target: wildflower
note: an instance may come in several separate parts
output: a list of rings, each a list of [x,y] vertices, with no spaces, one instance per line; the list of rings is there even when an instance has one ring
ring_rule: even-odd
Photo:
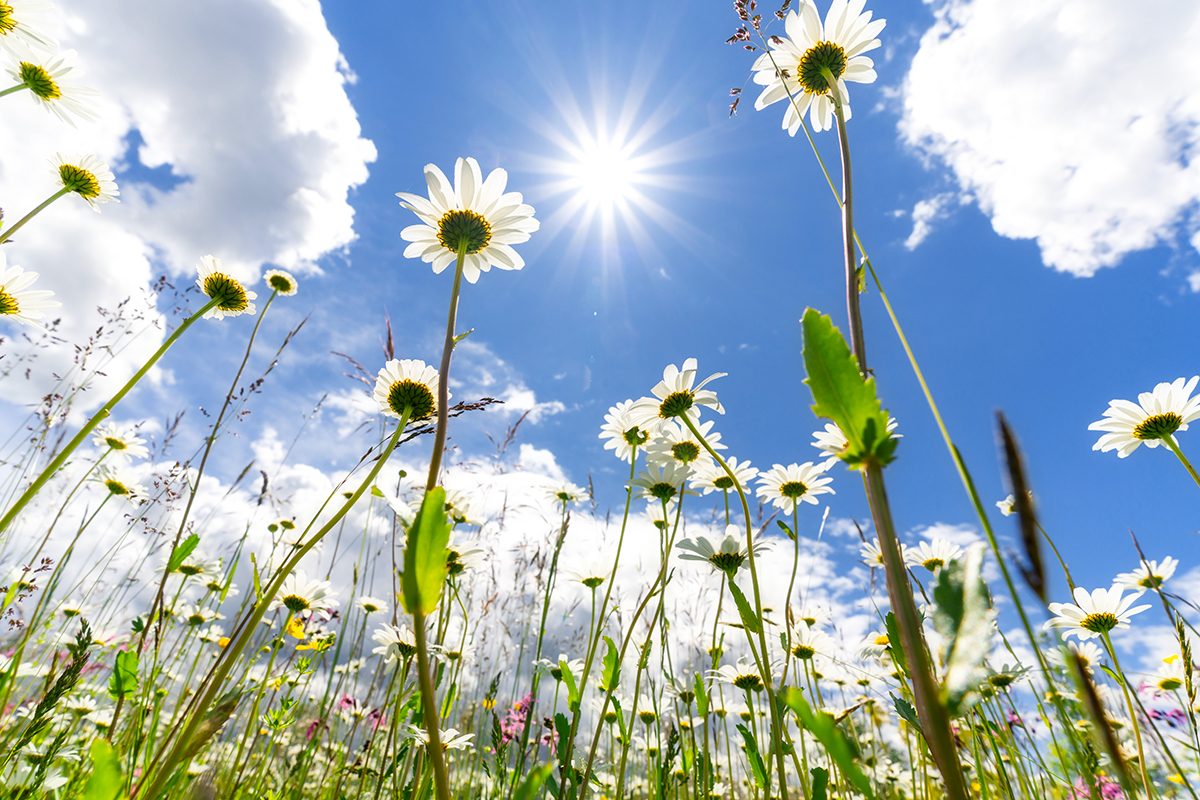
[[[799,129],[805,113],[809,113],[813,129],[823,131],[832,127],[834,107],[830,94],[830,78],[834,79],[846,120],[851,116],[846,82],[873,83],[877,78],[872,59],[862,55],[882,45],[877,37],[886,24],[885,20],[871,20],[872,12],[862,12],[865,1],[834,0],[822,24],[813,0],[802,0],[797,10],[789,12],[785,20],[785,37],[772,37],[769,51],[762,54],[752,66],[754,82],[765,87],[754,103],[757,111],[781,100],[789,100],[783,119],[783,126],[793,137]]]
[[[805,661],[812,660],[817,654],[827,654],[833,651],[833,640],[826,634],[818,628],[808,625],[802,625],[794,627],[791,635],[789,649],[791,654],[799,660]]]
[[[727,664],[723,665],[718,669],[709,671],[709,676],[721,682],[726,683],[744,691],[760,691],[765,687],[757,667],[744,658],[739,658],[734,665]]]
[[[410,659],[416,655],[417,651],[415,640],[415,635],[407,625],[397,625],[383,624],[373,632],[372,638],[379,646],[372,651],[375,655],[383,656],[387,662]]]
[[[849,445],[847,437],[835,423],[826,423],[823,430],[814,433],[812,445],[827,456],[827,462],[830,466],[841,458]],[[894,418],[889,416],[886,428],[886,432],[896,438],[900,438],[899,434],[894,434],[899,422]]]
[[[822,494],[831,494],[835,492],[829,485],[833,480],[825,475],[828,466],[807,462],[803,464],[791,464],[787,466],[776,464],[769,470],[759,475],[759,485],[756,493],[759,498],[769,501],[785,513],[792,514],[800,503],[818,504],[816,497]]]
[[[94,155],[86,155],[78,159],[68,160],[60,154],[57,159],[57,171],[62,188],[83,198],[95,211],[99,212],[99,205],[108,202],[116,202],[120,193],[113,174],[106,163]]]
[[[560,653],[557,660],[552,661],[546,658],[540,659],[534,662],[534,666],[545,671],[557,682],[563,681],[563,672],[561,666],[561,662],[566,662],[569,670],[573,676],[579,676],[582,672],[584,665],[583,659],[570,659],[564,654]]]
[[[1086,640],[1106,634],[1115,629],[1121,629],[1129,627],[1131,617],[1148,609],[1149,605],[1132,606],[1144,592],[1138,591],[1128,596],[1123,596],[1124,588],[1118,585],[1108,589],[1102,588],[1089,592],[1081,587],[1076,587],[1074,594],[1075,603],[1051,603],[1048,610],[1056,616],[1045,624],[1046,628],[1064,628],[1063,638],[1073,635],[1082,640]]]
[[[1122,800],[1126,796],[1118,781],[1103,775],[1098,775],[1095,782],[1100,792],[1100,800]],[[1080,777],[1075,780],[1072,790],[1072,797],[1076,800],[1082,800],[1093,798],[1092,791],[1092,783],[1087,779]]]
[[[504,270],[520,270],[526,264],[512,246],[526,242],[540,226],[532,206],[525,204],[520,193],[506,192],[507,174],[504,169],[494,169],[484,181],[478,162],[473,158],[459,158],[456,162],[454,187],[437,165],[427,164],[424,170],[430,197],[401,192],[397,194],[402,206],[414,212],[422,222],[402,229],[401,238],[410,243],[403,253],[406,258],[417,258],[432,264],[435,274],[439,274],[463,253],[463,275],[470,284],[477,282],[481,273],[489,271],[493,265]]]
[[[950,563],[959,559],[963,554],[963,549],[949,541],[941,538],[936,538],[931,541],[923,541],[913,547],[906,548],[904,552],[905,562],[910,566],[917,566],[922,567],[932,572],[936,572]]]
[[[1114,578],[1114,583],[1125,587],[1131,590],[1146,589],[1157,589],[1173,576],[1178,565],[1178,560],[1168,556],[1160,562],[1152,560],[1143,561],[1135,570],[1119,574]]]
[[[276,608],[283,607],[293,614],[333,609],[338,605],[337,599],[331,596],[332,588],[328,581],[310,579],[301,572],[296,572],[289,575],[284,581],[277,596],[271,604]]]
[[[690,480],[693,487],[706,495],[716,491],[728,491],[735,486],[734,479],[729,476],[725,469],[714,461],[699,461],[693,468],[693,473]],[[745,488],[749,487],[750,482],[759,474],[758,470],[747,461],[740,461],[735,457],[728,457],[726,463],[737,479],[737,484]]]
[[[615,405],[606,413],[599,437],[604,441],[604,449],[614,451],[614,455],[623,461],[631,462],[635,449],[645,448],[656,433],[658,426],[657,422],[638,422],[633,411],[635,403],[631,400],[625,400]]]
[[[453,489],[446,487],[445,492],[445,509],[449,518],[457,525],[471,525],[478,524],[475,520],[475,497],[467,491],[459,489]]]
[[[508,743],[518,738],[522,735],[534,702],[532,694],[528,694],[514,703],[512,707],[507,711],[504,719],[501,723],[501,739],[503,743]]]
[[[366,614],[381,612],[386,612],[387,608],[386,602],[374,597],[364,595],[355,602],[361,610]]]
[[[748,551],[738,525],[727,525],[724,539],[715,542],[702,535],[681,540],[676,547],[681,550],[680,559],[708,562],[714,568],[732,579],[748,559]],[[756,555],[769,546],[769,542],[754,541],[753,549]]]
[[[631,486],[640,490],[639,496],[655,501],[668,501],[673,500],[682,493],[682,487],[688,476],[688,469],[674,460],[659,464],[649,464],[633,479]]]
[[[1200,375],[1187,380],[1179,378],[1170,383],[1162,382],[1156,385],[1153,391],[1139,394],[1137,403],[1120,399],[1113,399],[1104,413],[1104,418],[1089,425],[1087,429],[1105,432],[1091,448],[1103,452],[1117,449],[1118,457],[1125,458],[1142,444],[1152,448],[1156,447],[1178,431],[1187,430],[1190,422],[1200,419],[1200,396],[1191,396],[1200,380]]]
[[[452,750],[465,750],[473,748],[473,733],[461,733],[455,728],[450,727],[444,729],[439,732],[440,743],[443,751]],[[406,728],[409,738],[422,748],[428,745],[429,739],[428,733],[425,729],[409,724]]]
[[[264,276],[264,281],[269,288],[274,292],[282,296],[294,296],[298,290],[298,283],[295,277],[286,271],[275,269],[267,271]]]
[[[672,421],[666,421],[661,427],[659,435],[647,449],[647,458],[653,462],[673,461],[690,468],[709,464],[712,460],[700,438],[693,435],[689,429]],[[710,421],[698,425],[697,429],[704,441],[715,450],[723,450],[726,446],[720,443],[721,435],[711,431],[714,423]]]
[[[687,358],[680,367],[670,363],[664,368],[662,380],[651,390],[652,396],[639,399],[631,409],[635,422],[645,424],[660,419],[666,420],[685,415],[694,420],[698,420],[700,407],[706,406],[723,415],[724,411],[714,391],[703,388],[715,379],[724,377],[727,373],[715,373],[696,384],[696,375],[698,364],[696,358]]]
[[[201,257],[198,269],[197,285],[205,295],[217,303],[204,314],[205,318],[223,318],[256,313],[256,307],[253,302],[258,297],[255,292],[247,289],[240,281],[223,271],[220,259],[212,255]]]
[[[1094,668],[1099,665],[1104,657],[1104,652],[1098,645],[1089,641],[1071,641],[1066,643],[1069,649],[1082,663],[1085,670],[1091,675]],[[1057,661],[1064,661],[1061,653],[1056,651],[1053,655]]]
[[[7,266],[5,256],[0,253],[0,318],[10,318],[15,321],[34,327],[40,327],[40,321],[44,319],[46,311],[60,307],[61,303],[52,299],[54,295],[53,291],[29,289],[38,280],[38,273],[25,270],[17,265]]]
[[[581,487],[569,482],[562,482],[564,483],[554,485],[549,488],[548,492],[550,499],[557,502],[565,505],[578,503],[587,497],[587,491]]]
[[[30,48],[48,50],[54,48],[54,42],[44,31],[44,27],[48,20],[53,7],[44,0],[4,0],[0,5],[0,51],[6,50],[11,53],[24,55]]]
[[[994,670],[989,674],[987,679],[989,684],[996,689],[1004,689],[1009,687],[1027,673],[1028,669],[1018,664],[1012,664],[1006,663],[998,669]]]
[[[589,589],[593,590],[602,585],[608,576],[592,572],[584,572],[582,573],[576,573],[574,576],[582,585]]]
[[[37,102],[64,122],[74,125],[75,117],[86,121],[96,119],[92,107],[97,93],[92,89],[75,85],[68,76],[74,68],[72,54],[67,54],[44,62],[38,59],[22,60],[8,70],[11,78],[24,87]],[[4,13],[0,5],[0,17]]]
[[[1152,685],[1160,692],[1174,692],[1181,688],[1186,680],[1186,666],[1178,654],[1174,654],[1164,660],[1152,678]]]
[[[859,550],[860,557],[862,561],[866,566],[874,568],[882,568],[884,565],[883,555],[880,547],[876,542],[866,541],[861,544]],[[902,556],[905,550],[902,546]]]
[[[97,427],[93,433],[92,441],[95,446],[106,449],[110,455],[129,459],[144,458],[148,456],[148,450],[143,439],[134,427],[123,428],[111,423],[106,423]]]
[[[143,494],[144,490],[137,484],[127,480],[111,469],[103,470],[99,479],[111,496],[130,498]]]
[[[408,413],[410,422],[426,419],[436,414],[439,376],[436,370],[421,360],[400,360],[392,359],[377,374],[373,397],[383,414],[399,419]]]
[[[446,566],[447,574],[452,577],[460,575],[467,570],[476,568],[481,565],[485,551],[479,548],[465,548],[456,540],[460,538],[456,529],[446,547]]]

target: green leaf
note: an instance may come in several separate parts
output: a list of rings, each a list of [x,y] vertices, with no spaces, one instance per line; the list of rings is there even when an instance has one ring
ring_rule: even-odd
[[[124,781],[120,760],[111,744],[106,740],[101,738],[93,741],[90,748],[92,770],[82,794],[82,800],[115,800],[122,792]]]
[[[570,670],[568,662],[564,659],[560,659],[559,666],[564,684],[566,684],[568,692],[568,705],[571,710],[575,711],[579,709],[581,698],[577,684]]]
[[[941,689],[941,698],[951,716],[959,716],[978,700],[978,686],[987,676],[985,663],[993,630],[994,614],[989,594],[982,575],[984,546],[980,543],[970,548],[962,558],[948,564],[939,571],[933,594],[934,603],[933,620],[935,627],[946,642],[942,661],[945,665]]]
[[[817,416],[832,420],[846,437],[848,444],[840,458],[854,468],[872,463],[882,467],[892,460],[897,442],[887,431],[888,416],[883,410],[877,395],[874,378],[863,378],[857,361],[840,332],[829,317],[810,308],[805,311],[802,322],[804,344],[803,355],[807,376],[805,380],[814,398],[813,411]]]
[[[776,520],[777,526],[784,531],[790,541],[795,541],[796,537],[795,533],[791,529],[783,520]]]
[[[167,572],[172,573],[178,570],[189,556],[196,548],[200,542],[200,538],[197,534],[193,533],[189,535],[174,548],[168,561]]]
[[[893,612],[888,611],[885,616],[885,627],[888,638],[888,649],[898,669],[904,674],[908,674],[907,660],[900,633],[897,620]]]
[[[746,747],[746,753],[756,785],[761,789],[765,789],[767,784],[767,772],[754,735],[745,725],[739,723],[736,727],[743,739]]]
[[[115,659],[114,669],[109,681],[108,688],[109,694],[115,699],[122,698],[137,688],[138,680],[138,654],[134,649],[117,652]]]
[[[697,714],[702,718],[707,718],[710,702],[703,678],[701,673],[697,672],[694,676],[694,691],[697,708]]]
[[[610,702],[617,714],[617,722],[620,734],[623,740],[629,737],[623,710],[619,701],[615,696],[611,696]]]
[[[404,557],[404,570],[402,578],[402,597],[408,613],[425,615],[433,611],[439,601],[446,575],[446,549],[451,528],[445,509],[445,490],[439,486],[426,493],[419,511],[408,531]]]
[[[542,786],[553,772],[555,766],[553,762],[548,762],[529,771],[517,788],[513,796],[513,800],[533,800],[539,793]]]
[[[209,742],[220,730],[233,714],[243,694],[242,690],[235,689],[227,692],[220,696],[212,707],[205,715],[201,723],[183,749],[180,761],[188,761],[204,749]]]
[[[603,670],[601,678],[601,688],[609,692],[614,692],[619,687],[620,669],[620,662],[618,649],[611,637],[604,636],[606,650],[603,660]]]
[[[917,731],[921,731],[921,727],[918,715],[914,706],[902,697],[893,694],[891,696],[893,701],[893,705],[900,716]]]
[[[796,713],[804,727],[814,734],[847,780],[861,793],[870,799],[874,797],[870,782],[858,766],[859,755],[855,746],[838,727],[833,717],[826,713],[814,711],[806,701],[801,690],[795,687],[789,687],[784,690],[783,701]]]
[[[743,625],[750,633],[757,633],[761,631],[761,622],[755,614],[747,599],[742,591],[733,580],[728,580],[726,583],[735,601]]]
[[[828,770],[821,767],[815,767],[810,770],[812,778],[812,783],[811,800],[827,800],[828,795],[827,791],[829,775]]]

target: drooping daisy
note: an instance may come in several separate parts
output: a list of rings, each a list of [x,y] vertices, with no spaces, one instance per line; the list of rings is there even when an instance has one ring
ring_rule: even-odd
[[[99,205],[108,202],[117,202],[120,193],[113,174],[106,163],[95,155],[85,155],[77,159],[68,159],[60,154],[55,162],[57,172],[62,188],[83,198],[95,211],[99,212]]]
[[[387,606],[386,601],[370,596],[363,595],[356,600],[356,605],[366,614],[378,613],[387,611]]]
[[[1132,590],[1159,588],[1174,575],[1179,562],[1175,558],[1168,556],[1161,561],[1149,560],[1143,562],[1135,570],[1118,574],[1114,580],[1114,583]]]
[[[943,538],[935,538],[930,541],[922,541],[918,545],[905,548],[904,554],[906,565],[917,567],[922,567],[932,572],[936,572],[952,562],[962,557],[963,549],[959,546]]]
[[[339,602],[333,597],[331,584],[327,581],[316,579],[309,579],[303,572],[295,572],[287,576],[272,603],[273,608],[285,608],[293,614],[335,609]]]
[[[848,440],[844,434],[836,424],[831,422],[825,424],[824,429],[813,434],[812,446],[816,448],[827,456],[827,461],[830,465],[839,460],[849,445]],[[889,415],[886,432],[894,438],[901,438],[900,435],[894,433],[898,426],[898,421]]]
[[[19,56],[26,55],[30,49],[48,51],[55,47],[55,41],[44,31],[52,12],[52,6],[44,0],[4,0],[0,5],[0,51],[6,51]]]
[[[700,462],[695,465],[690,481],[692,486],[706,495],[716,491],[729,491],[734,489],[734,480],[728,474],[725,469],[715,462],[711,460],[707,462]],[[750,488],[750,482],[759,474],[758,470],[747,461],[740,461],[735,457],[728,457],[725,461],[737,479],[737,483],[745,490]]]
[[[468,570],[477,568],[482,565],[485,553],[482,549],[462,546],[461,537],[457,529],[452,534],[451,538],[446,547],[446,568],[448,576],[455,577]]]
[[[38,280],[38,273],[25,270],[19,266],[7,266],[4,254],[0,254],[0,319],[10,319],[39,329],[47,311],[61,307],[61,303],[53,299],[54,293],[48,290],[38,290],[29,288]]]
[[[1170,383],[1162,382],[1156,385],[1153,391],[1139,394],[1137,403],[1121,399],[1113,399],[1104,413],[1104,418],[1090,424],[1088,429],[1104,432],[1091,449],[1105,452],[1115,449],[1121,458],[1126,457],[1143,444],[1151,448],[1157,447],[1178,431],[1187,430],[1190,422],[1200,419],[1200,395],[1191,395],[1200,381],[1200,375],[1189,379],[1179,378]]]
[[[651,390],[652,396],[642,398],[635,402],[631,410],[635,423],[643,424],[662,419],[670,419],[687,414],[692,420],[699,420],[700,406],[706,406],[721,414],[725,413],[714,391],[703,388],[715,379],[724,377],[727,373],[713,373],[697,384],[696,379],[698,363],[696,358],[687,358],[680,367],[670,363],[664,368],[662,380]]]
[[[148,456],[148,449],[145,444],[145,440],[139,435],[135,427],[122,427],[112,423],[104,423],[96,428],[92,437],[92,441],[95,446],[109,451],[109,456],[131,459],[140,459]]]
[[[680,551],[679,559],[707,562],[715,569],[730,577],[734,576],[743,566],[749,558],[742,529],[735,525],[728,525],[723,539],[713,540],[703,535],[683,539],[677,546]],[[769,541],[756,541],[752,544],[756,555],[769,546]]]
[[[776,465],[758,476],[759,484],[756,491],[758,497],[771,503],[787,514],[792,514],[800,503],[818,504],[817,496],[824,494],[833,494],[834,490],[829,485],[833,480],[825,474],[828,467],[824,464],[817,465],[812,462],[805,462],[804,464]]]
[[[197,285],[206,296],[217,302],[203,316],[208,319],[218,319],[256,313],[256,307],[253,302],[257,297],[257,293],[246,288],[243,283],[224,271],[220,259],[212,255],[201,257],[198,269]]]
[[[678,497],[689,474],[687,467],[675,461],[669,461],[663,463],[649,464],[632,480],[631,485],[643,498],[658,502],[674,500]]]
[[[1100,588],[1089,592],[1081,587],[1076,587],[1073,594],[1075,603],[1050,603],[1048,609],[1055,617],[1045,623],[1046,628],[1061,628],[1063,639],[1073,635],[1082,640],[1096,638],[1115,629],[1129,628],[1131,617],[1150,608],[1149,604],[1133,605],[1144,592],[1138,591],[1123,597],[1124,587],[1114,586],[1109,589]]]
[[[91,88],[75,85],[69,76],[74,69],[72,52],[61,56],[43,61],[38,59],[21,60],[9,69],[9,74],[19,85],[23,85],[30,95],[41,105],[63,121],[73,125],[76,119],[88,121],[96,118],[93,108],[97,92]],[[0,4],[0,17],[4,14]]]
[[[476,518],[475,508],[477,504],[477,498],[467,490],[445,487],[445,509],[448,516],[456,525],[476,525],[481,524]]]
[[[647,515],[655,528],[661,531],[667,530],[675,519],[677,515],[677,499],[671,499],[664,505],[660,502],[650,502],[647,511]]]
[[[282,296],[294,296],[298,290],[298,283],[295,277],[286,271],[275,269],[267,271],[264,275],[264,283],[276,293]]]
[[[834,104],[830,94],[830,77],[836,84],[846,120],[851,116],[847,81],[868,84],[878,79],[872,59],[864,54],[881,46],[878,35],[886,25],[886,20],[872,20],[872,12],[864,12],[865,0],[833,0],[823,24],[813,0],[802,0],[797,9],[789,12],[785,20],[786,37],[771,36],[770,48],[753,63],[754,82],[765,87],[754,104],[757,111],[782,100],[788,101],[782,125],[793,137],[798,131],[805,113],[809,113],[812,127],[818,131],[831,129],[834,117]]]
[[[432,265],[435,273],[440,273],[455,261],[460,251],[464,254],[463,275],[469,283],[477,282],[481,274],[495,267],[506,270],[519,270],[526,264],[512,246],[526,242],[540,226],[532,206],[525,204],[521,193],[505,191],[508,176],[504,169],[495,169],[484,180],[478,162],[473,158],[460,158],[456,161],[454,186],[437,165],[427,164],[424,170],[430,197],[401,192],[397,194],[402,206],[414,212],[422,222],[402,229],[401,238],[411,243],[404,251],[405,258],[418,258]]]
[[[439,383],[439,375],[436,369],[419,360],[411,359],[400,360],[392,359],[378,372],[374,390],[374,398],[383,414],[400,420],[407,411],[410,422],[431,418],[437,411],[437,399]]]
[[[613,451],[616,456],[623,461],[630,462],[636,449],[643,450],[653,439],[659,426],[657,421],[646,423],[638,421],[633,411],[635,404],[634,400],[625,400],[616,404],[606,413],[599,437],[604,441],[604,449]]]
[[[376,655],[383,656],[386,662],[411,659],[417,652],[414,632],[405,624],[395,625],[385,624],[377,628],[372,635],[373,640],[378,646],[371,651]]]
[[[668,419],[661,427],[658,435],[647,449],[647,458],[653,462],[675,461],[691,469],[713,462],[699,437],[694,436],[688,428]],[[705,441],[715,450],[725,450],[725,445],[721,443],[721,433],[712,431],[715,422],[709,421],[697,425],[697,429]]]
[[[734,665],[724,664],[720,668],[707,672],[710,677],[744,691],[752,691],[757,692],[764,689],[764,683],[756,665],[743,657],[738,659]]]

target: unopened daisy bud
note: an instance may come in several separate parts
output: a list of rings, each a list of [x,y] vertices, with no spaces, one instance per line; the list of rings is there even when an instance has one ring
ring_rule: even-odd
[[[298,283],[294,276],[287,272],[282,270],[268,270],[264,276],[264,283],[276,293],[282,296],[292,296],[296,294],[298,289]]]
[[[210,254],[201,258],[198,273],[197,285],[205,295],[217,303],[204,314],[205,318],[223,318],[256,313],[256,307],[253,302],[257,297],[256,293],[248,289],[239,281],[224,271],[220,259]]]
[[[399,419],[408,416],[409,421],[424,420],[436,414],[439,377],[437,371],[423,361],[392,359],[378,373],[374,391],[374,398],[383,414]]]
[[[94,155],[86,155],[77,159],[68,159],[59,155],[57,161],[57,172],[63,191],[76,194],[89,203],[94,210],[99,211],[99,205],[108,202],[117,202],[119,191],[113,174],[106,163]]]

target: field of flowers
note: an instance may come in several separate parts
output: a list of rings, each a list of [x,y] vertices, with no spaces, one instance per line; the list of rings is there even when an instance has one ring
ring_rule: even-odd
[[[276,304],[304,304],[304,285],[281,269],[250,283],[209,255],[197,265],[193,286],[157,285],[156,302],[174,318],[158,350],[130,375],[106,375],[138,319],[131,303],[85,344],[54,335],[64,308],[37,274],[0,258],[0,381],[40,367],[4,352],[11,337],[74,352],[74,364],[0,449],[0,798],[541,798],[1047,798],[1198,798],[1200,758],[1195,648],[1200,610],[1170,589],[1178,561],[1131,546],[1106,586],[1077,585],[1050,532],[1040,524],[1016,431],[998,414],[997,440],[1011,495],[981,498],[904,332],[902,318],[854,226],[849,84],[872,84],[884,24],[859,0],[834,0],[823,16],[811,0],[761,12],[751,0],[737,0],[733,44],[753,53],[754,107],[779,109],[790,136],[837,138],[840,163],[820,164],[841,217],[845,308],[806,311],[800,358],[810,395],[783,406],[788,415],[814,414],[811,448],[794,463],[754,467],[721,438],[721,416],[754,413],[720,402],[727,376],[689,358],[645,379],[645,397],[616,401],[597,428],[626,478],[618,508],[597,508],[596,489],[565,483],[533,487],[539,502],[510,506],[495,474],[472,485],[448,480],[448,436],[463,415],[485,415],[492,398],[451,396],[455,352],[473,331],[459,298],[482,305],[490,270],[522,270],[521,246],[540,230],[536,210],[508,185],[508,173],[464,156],[449,169],[430,164],[399,197],[395,220],[409,257],[432,266],[409,275],[446,286],[447,306],[418,311],[445,331],[440,363],[428,364],[396,352],[389,335],[377,364],[350,365],[373,409],[356,467],[335,476],[322,496],[290,496],[278,487],[298,480],[284,449],[270,470],[216,477],[212,459],[273,374],[288,342],[260,341],[261,323]],[[945,539],[902,547],[888,500],[888,469],[908,442],[871,370],[862,316],[877,315],[898,338],[959,479],[986,543],[965,547]],[[121,404],[160,365],[181,369],[175,345],[198,327],[236,325],[245,338],[203,418],[199,448],[182,453],[172,428],[151,435]],[[1200,485],[1179,435],[1200,417],[1199,377],[1165,380],[1133,400],[1113,399],[1094,424],[1097,451],[1175,460]],[[35,24],[43,2],[0,0],[0,50],[11,67],[7,103],[39,103],[67,123],[87,115],[92,92],[71,83],[71,68]],[[810,553],[822,540],[835,492],[864,492],[872,515],[857,530],[873,630],[856,630],[813,596]],[[51,204],[117,202],[115,175],[95,156],[59,156],[39,206],[5,210],[0,229],[5,248]],[[1175,632],[1156,674],[1123,671],[1122,633],[1155,615]],[[207,532],[218,514],[242,535],[217,547]],[[87,390],[100,374],[121,379],[107,400]],[[501,531],[522,537],[516,552],[494,547]],[[1188,510],[1195,497],[1163,498]]]

